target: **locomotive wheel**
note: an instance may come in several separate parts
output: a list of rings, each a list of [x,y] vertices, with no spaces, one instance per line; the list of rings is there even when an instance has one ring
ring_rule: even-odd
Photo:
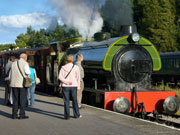
[[[169,114],[173,114],[177,112],[179,108],[179,102],[177,98],[175,97],[169,96],[171,97],[166,98],[164,102],[163,107],[166,113]]]
[[[128,99],[124,97],[119,97],[121,98],[117,98],[113,104],[113,109],[115,112],[124,113],[128,113],[130,109],[130,105],[131,107],[129,100]]]

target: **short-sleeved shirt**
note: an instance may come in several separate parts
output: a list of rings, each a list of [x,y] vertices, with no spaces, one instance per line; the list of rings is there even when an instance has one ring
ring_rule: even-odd
[[[35,69],[31,67],[30,68],[31,75],[30,73],[29,77],[34,80],[33,81],[32,83],[35,83]]]

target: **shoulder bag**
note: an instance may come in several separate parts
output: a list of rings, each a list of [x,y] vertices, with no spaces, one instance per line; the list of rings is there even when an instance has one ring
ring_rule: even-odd
[[[34,68],[35,74],[35,80],[36,84],[39,84],[40,83],[40,79],[37,77],[36,70]]]
[[[19,67],[19,61],[17,61],[17,65],[20,72],[23,78],[23,87],[24,87],[28,88],[32,86],[33,79],[32,79],[28,77],[24,77]]]

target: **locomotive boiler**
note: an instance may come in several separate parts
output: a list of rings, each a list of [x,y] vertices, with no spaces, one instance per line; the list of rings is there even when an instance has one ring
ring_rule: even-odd
[[[150,88],[150,78],[152,71],[158,71],[161,67],[161,63],[158,52],[155,48],[149,41],[142,37],[135,31],[133,26],[127,26],[123,28],[123,32],[121,33],[122,37],[112,38],[106,39],[106,35],[99,36],[101,39],[98,38],[99,32],[95,37],[95,41],[86,42],[81,44],[80,47],[75,47],[70,49],[68,53],[69,54],[75,55],[79,53],[83,54],[84,58],[83,66],[84,66],[86,74],[86,78],[89,86],[94,84],[93,80],[97,82],[95,88],[101,89],[104,87],[109,90],[120,91],[130,91],[131,88],[135,87],[139,90],[145,90]]]
[[[86,88],[84,94],[87,92],[86,100],[88,100],[94,104],[103,103],[105,109],[112,110],[123,113],[133,113],[140,112],[144,115],[144,112],[164,112],[172,114],[178,110],[179,106],[178,101],[175,97],[175,92],[152,90],[151,87],[151,76],[152,72],[157,71],[161,69],[161,60],[158,52],[153,44],[148,40],[138,34],[135,26],[123,26],[120,37],[113,38],[109,38],[109,35],[102,33],[97,33],[94,38],[94,41],[87,42],[75,44],[71,46],[67,53],[69,55],[74,55],[74,57],[79,53],[83,54],[84,58],[83,64],[85,71],[85,77],[84,79]]]

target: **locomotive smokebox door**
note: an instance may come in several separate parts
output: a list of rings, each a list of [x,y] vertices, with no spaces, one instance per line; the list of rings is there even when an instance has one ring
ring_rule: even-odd
[[[137,83],[141,81],[148,75],[152,73],[152,60],[150,56],[145,49],[136,45],[137,46],[131,46],[125,47],[117,52],[113,60],[113,72],[116,79],[117,80],[123,80],[124,82],[133,83]]]
[[[116,84],[116,89],[122,91],[130,91],[130,83],[136,85],[134,86],[138,88],[141,87],[143,88],[142,85],[147,86],[149,86],[150,82],[150,76],[152,73],[153,67],[153,63],[151,57],[147,51],[142,46],[136,45],[131,45],[127,46],[123,46],[116,54],[113,59],[112,64],[113,74],[115,78]]]

